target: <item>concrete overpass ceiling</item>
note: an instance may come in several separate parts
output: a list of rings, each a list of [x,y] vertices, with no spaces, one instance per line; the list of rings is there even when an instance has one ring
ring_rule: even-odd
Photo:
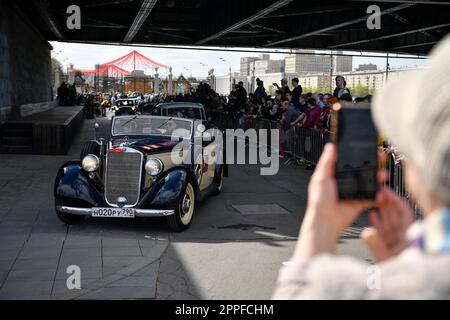
[[[20,0],[14,2],[42,34],[48,40],[100,43],[105,42],[168,45],[187,45],[243,47],[287,48],[348,50],[367,51],[386,51],[415,54],[427,54],[434,45],[446,34],[450,32],[450,0],[341,0],[338,4],[333,0],[302,1],[298,0],[256,0],[252,1],[232,0],[223,1],[211,0],[115,0],[111,1],[77,0],[44,0],[28,1]],[[66,26],[67,7],[73,4],[80,5],[82,19],[81,30],[68,30]],[[373,4],[379,5],[382,11],[381,30],[368,30],[366,24],[367,17],[366,8]]]

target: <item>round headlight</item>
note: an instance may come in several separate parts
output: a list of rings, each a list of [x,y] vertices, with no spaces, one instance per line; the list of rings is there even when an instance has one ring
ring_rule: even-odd
[[[89,172],[93,172],[96,171],[99,167],[100,162],[99,158],[95,155],[91,154],[89,154],[83,158],[82,163],[82,167],[85,171]]]
[[[163,164],[161,160],[156,158],[149,158],[146,163],[145,165],[145,169],[148,174],[154,176],[155,176],[162,172],[163,168]]]

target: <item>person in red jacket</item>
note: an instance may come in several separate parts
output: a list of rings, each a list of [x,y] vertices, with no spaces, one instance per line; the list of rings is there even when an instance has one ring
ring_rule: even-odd
[[[330,97],[332,98],[328,98],[325,107],[322,108],[319,116],[316,121],[315,126],[317,128],[323,130],[329,130],[328,123],[329,123],[329,119],[331,115],[331,109],[334,103],[336,103],[339,101],[334,97]]]
[[[303,123],[301,127],[304,128],[314,128],[316,121],[319,117],[322,110],[319,106],[317,106],[315,99],[311,98],[307,100],[307,104],[308,108],[306,119]]]

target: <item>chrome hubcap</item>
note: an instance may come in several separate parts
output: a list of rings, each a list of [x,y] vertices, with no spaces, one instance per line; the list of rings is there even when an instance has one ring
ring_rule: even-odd
[[[187,194],[185,194],[182,202],[182,206],[183,214],[184,214],[188,213],[191,205],[191,201],[189,195]]]
[[[180,215],[181,221],[184,225],[188,225],[190,222],[192,218],[194,210],[195,202],[195,194],[192,186],[189,182],[188,184],[185,193],[180,204]]]

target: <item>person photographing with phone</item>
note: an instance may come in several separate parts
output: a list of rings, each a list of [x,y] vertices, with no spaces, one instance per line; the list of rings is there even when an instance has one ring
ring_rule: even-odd
[[[379,184],[376,191],[370,190],[367,196],[356,196],[352,199],[341,192],[336,173],[339,169],[338,148],[331,144],[326,145],[308,187],[308,202],[295,250],[289,263],[281,268],[273,299],[450,299],[450,278],[447,273],[450,268],[450,138],[450,36],[447,36],[433,51],[426,67],[388,84],[375,98],[371,110],[374,122],[378,130],[405,155],[406,180],[407,188],[424,213],[424,220],[414,222],[414,215],[409,205],[392,191],[383,185],[387,178],[386,172],[379,170],[375,177]],[[371,265],[361,259],[336,255],[337,244],[340,234],[354,222],[364,209],[377,207],[368,215],[373,226],[364,230],[361,235],[377,262],[379,285],[374,288],[368,285]],[[425,110],[423,106],[432,106]],[[374,198],[369,197],[374,191]]]
[[[285,98],[287,94],[291,92],[289,86],[288,87],[288,82],[286,78],[282,78],[284,79],[281,79],[281,88],[277,83],[273,83],[273,86],[277,88],[278,91],[279,89],[281,96],[282,94],[282,98]]]

